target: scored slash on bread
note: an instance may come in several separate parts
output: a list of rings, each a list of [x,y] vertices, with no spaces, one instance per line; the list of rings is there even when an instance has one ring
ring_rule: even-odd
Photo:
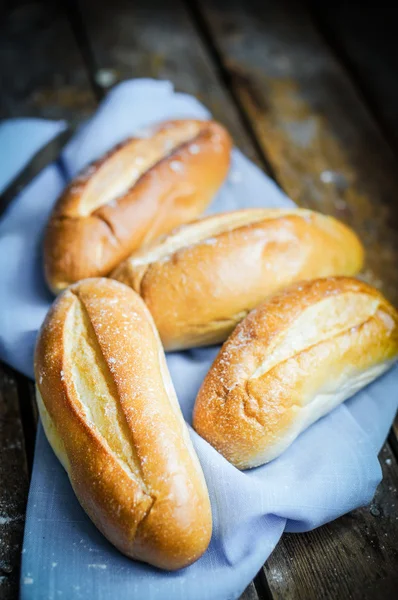
[[[238,468],[243,469],[258,466],[279,456],[303,430],[386,371],[398,355],[398,314],[379,291],[355,279],[342,277],[315,280],[294,285],[256,308],[240,323],[221,349],[203,383],[197,397],[194,410],[193,425],[197,432]]]
[[[230,160],[231,140],[225,129],[213,121],[177,120],[163,123],[154,129],[144,138],[131,138],[120,144],[88,167],[69,184],[56,204],[47,227],[44,244],[44,261],[46,280],[55,294],[76,281],[86,278],[106,275],[131,253],[134,249],[179,225],[195,218],[204,211],[227,175]]]
[[[249,311],[269,296],[295,281],[334,275],[354,275],[361,269],[363,261],[363,248],[354,232],[336,219],[306,209],[249,209],[213,215],[184,225],[134,253],[111,273],[112,277],[130,286],[141,295],[153,316],[165,349],[174,350],[222,342]]]
[[[174,391],[161,344],[150,314],[139,296],[126,286],[108,279],[87,279],[71,287],[58,297],[49,312],[39,334],[35,355],[35,372],[39,410],[47,438],[66,470],[79,501],[96,526],[119,550],[128,556],[165,569],[177,569],[189,565],[201,556],[209,544],[212,527],[210,504],[206,484]]]
[[[245,209],[194,220],[205,209],[228,174],[232,141],[224,128],[213,121],[183,120],[164,122],[139,137],[127,139],[81,172],[66,188],[52,212],[45,235],[44,261],[46,280],[55,294],[67,288],[54,302],[39,333],[35,354],[35,371],[39,411],[48,440],[66,470],[79,501],[99,530],[125,555],[170,571],[188,566],[204,553],[211,539],[212,516],[206,483],[179,406],[162,349],[174,350],[219,343],[227,339],[202,384],[195,403],[193,421],[196,431],[239,469],[258,466],[279,456],[303,430],[387,370],[398,355],[398,314],[377,290],[350,277],[362,269],[364,250],[354,231],[335,219],[306,209]]]

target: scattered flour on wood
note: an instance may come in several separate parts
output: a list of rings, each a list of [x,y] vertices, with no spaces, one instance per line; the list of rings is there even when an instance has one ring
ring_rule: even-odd
[[[0,525],[6,525],[16,521],[18,521],[23,517],[20,515],[13,517],[6,516],[2,515],[0,515]]]

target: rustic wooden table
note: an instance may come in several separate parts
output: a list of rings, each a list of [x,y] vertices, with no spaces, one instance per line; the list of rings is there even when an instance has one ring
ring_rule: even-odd
[[[337,216],[355,228],[367,247],[366,278],[378,286],[398,305],[398,171],[397,167],[398,133],[398,57],[392,12],[356,7],[340,0],[328,3],[285,0],[195,0],[137,0],[37,2],[18,1],[5,8],[0,39],[1,86],[0,109],[1,117],[32,116],[67,119],[73,127],[91,114],[108,87],[126,78],[147,76],[172,80],[176,87],[200,98],[233,135],[237,145],[275,179],[298,204]],[[287,534],[242,597],[247,600],[272,599],[396,599],[398,580],[398,446],[395,426],[379,456],[384,476],[372,503],[308,534]],[[22,537],[37,418],[31,382],[0,363],[0,597],[5,600],[17,598]]]

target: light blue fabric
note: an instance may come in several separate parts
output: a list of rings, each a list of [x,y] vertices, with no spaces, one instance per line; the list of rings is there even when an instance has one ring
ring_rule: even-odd
[[[296,532],[309,530],[370,501],[381,476],[377,454],[386,436],[398,404],[398,369],[394,368],[382,378],[311,427],[280,457],[266,466],[241,473],[191,430],[191,434],[203,468],[211,497],[214,525],[212,541],[208,551],[197,563],[177,573],[166,573],[129,560],[116,551],[93,526],[77,502],[65,473],[53,454],[39,426],[25,532],[21,578],[21,596],[23,600],[78,599],[224,600],[237,598],[273,550],[284,530]],[[40,241],[47,216],[64,183],[62,173],[71,175],[115,143],[140,128],[162,119],[178,117],[205,117],[209,114],[196,99],[174,92],[170,83],[138,80],[122,83],[110,93],[94,117],[69,144],[63,155],[63,169],[50,165],[13,203],[0,223],[0,358],[32,377],[32,354],[36,333],[52,300],[42,277]],[[235,150],[230,176],[211,208],[211,212],[250,206],[289,206],[292,202],[256,167]],[[216,347],[169,354],[168,363],[185,418],[190,421],[196,392],[216,353]],[[26,139],[20,122],[10,147],[10,123],[0,128],[1,163],[21,168],[26,158],[22,151]],[[30,147],[38,149],[46,140],[41,131],[35,137],[31,131]],[[45,123],[48,139],[57,134],[62,123]],[[11,151],[7,164],[2,158]]]
[[[0,193],[16,177],[20,171],[39,149],[52,139],[57,134],[67,127],[64,121],[53,122],[34,118],[31,119],[11,119],[5,122],[0,125],[1,143]]]

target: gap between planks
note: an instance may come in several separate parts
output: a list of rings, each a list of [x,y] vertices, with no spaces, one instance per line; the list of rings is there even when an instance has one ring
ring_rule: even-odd
[[[248,114],[260,143],[286,191],[300,204],[332,214],[347,222],[356,229],[370,251],[368,255],[371,268],[366,276],[379,287],[383,281],[385,291],[397,302],[397,215],[391,202],[397,183],[395,159],[344,73],[315,33],[298,3],[261,3],[262,17],[251,2],[206,0],[195,5],[200,12],[201,28],[209,30],[222,68],[231,71],[235,95]],[[267,563],[266,576],[274,598],[335,598],[340,593],[357,598],[368,597],[368,590],[388,594],[395,576],[392,561],[383,569],[383,563],[392,553],[397,536],[397,523],[392,519],[386,524],[390,532],[389,551],[374,555],[372,546],[378,542],[378,532],[387,534],[384,524],[374,527],[372,536],[366,535],[366,527],[372,528],[375,508],[369,517],[369,508],[354,512],[314,532],[300,536],[285,536]],[[375,497],[383,496],[392,506],[397,484],[397,473],[392,480],[386,475]],[[272,573],[272,565],[283,563],[283,555],[287,553],[289,560],[293,560],[297,550],[298,556],[294,572],[286,562],[283,577],[280,570]],[[339,548],[333,545],[339,538],[339,530],[352,544],[339,561]],[[323,562],[316,552],[323,548],[333,551],[333,560],[328,555]],[[351,535],[348,523],[350,519],[357,519],[361,526]],[[349,582],[351,564],[364,567],[358,569],[357,578]],[[397,466],[387,443],[383,450],[388,456],[388,465]],[[363,563],[363,552],[367,552],[371,561]],[[315,96],[308,98],[306,84]],[[309,125],[313,126],[313,133],[306,131]],[[331,563],[338,566],[330,572]],[[316,66],[311,72],[311,62]]]
[[[398,87],[395,76],[398,68],[394,4],[380,3],[376,12],[372,4],[362,4],[358,11],[358,4],[341,0],[336,0],[332,3],[326,3],[319,0],[305,0],[315,25],[340,63],[344,66],[351,80],[355,85],[369,111],[383,133],[384,137],[390,144],[395,153],[398,151],[398,116],[396,108],[398,97]]]
[[[244,109],[242,114],[246,114]],[[253,125],[253,129],[254,131],[254,127]],[[240,112],[242,112],[241,110]],[[258,139],[260,139],[259,137]],[[240,110],[240,109],[239,108],[239,110]],[[256,135],[257,135],[257,134],[256,133]],[[256,139],[257,139],[257,138],[256,137]],[[259,143],[260,145],[260,142]]]
[[[200,30],[209,42],[224,80],[232,89],[232,96],[247,116],[259,146],[281,186],[299,205],[331,214],[355,229],[367,248],[367,264],[363,275],[366,280],[383,290],[394,303],[398,305],[398,211],[394,202],[398,180],[395,157],[361,100],[343,68],[330,52],[323,39],[314,28],[304,3],[285,0],[279,3],[211,0],[189,2]]]

